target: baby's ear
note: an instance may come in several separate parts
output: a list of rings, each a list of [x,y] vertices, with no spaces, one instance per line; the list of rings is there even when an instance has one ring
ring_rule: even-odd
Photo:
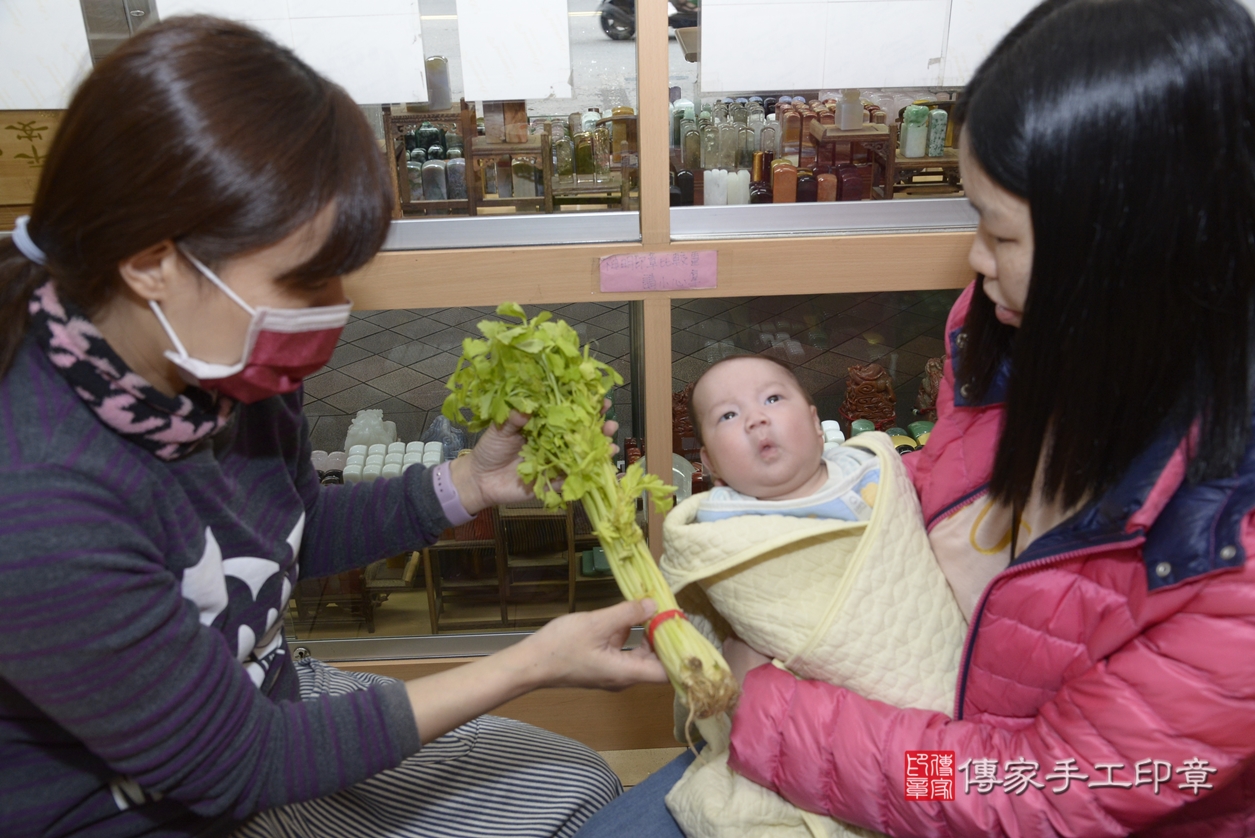
[[[707,456],[706,447],[702,446],[699,451],[700,457],[704,472],[708,475],[712,482],[712,485],[719,486],[724,485],[712,467]]]
[[[824,437],[823,427],[818,415],[817,407],[813,403],[810,407],[810,412],[812,417],[813,425],[818,435],[822,438]]]

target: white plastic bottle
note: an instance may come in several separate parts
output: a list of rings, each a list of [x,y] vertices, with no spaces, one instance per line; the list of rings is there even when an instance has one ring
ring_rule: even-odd
[[[840,130],[856,130],[861,128],[863,124],[864,109],[861,100],[859,89],[843,89],[840,107]]]

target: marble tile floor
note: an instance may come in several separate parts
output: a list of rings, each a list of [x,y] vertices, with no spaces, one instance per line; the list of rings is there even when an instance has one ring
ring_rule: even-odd
[[[445,381],[455,369],[464,337],[478,337],[477,322],[495,316],[492,308],[453,308],[445,309],[367,311],[355,312],[327,366],[306,380],[305,403],[314,449],[340,450],[352,418],[360,409],[382,409],[386,419],[396,422],[399,439],[410,441],[420,438],[428,423],[438,415],[446,394]],[[621,373],[627,383],[614,394],[618,413],[630,425],[631,408],[629,316],[626,305],[578,304],[552,307],[555,314],[568,321],[601,358]]]
[[[711,363],[730,354],[766,353],[790,365],[804,387],[813,395],[822,419],[835,419],[844,396],[846,375],[849,365],[876,361],[886,368],[894,380],[900,426],[915,420],[912,410],[926,359],[944,354],[943,332],[946,316],[959,291],[936,292],[892,292],[815,296],[785,296],[746,298],[713,298],[685,301],[673,308],[673,391],[683,389]]]

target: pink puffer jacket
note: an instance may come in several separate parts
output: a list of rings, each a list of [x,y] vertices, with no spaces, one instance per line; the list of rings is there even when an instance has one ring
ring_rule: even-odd
[[[1154,443],[1110,493],[1037,540],[988,586],[972,617],[958,686],[955,716],[890,707],[829,684],[802,681],[768,665],[751,671],[733,723],[731,767],[805,808],[896,836],[1113,836],[1117,835],[1234,836],[1255,834],[1255,534],[1255,447],[1249,450],[1236,478],[1199,485],[1184,482],[1186,460],[1178,439]],[[999,405],[967,405],[953,393],[953,373],[947,362],[940,418],[925,450],[909,458],[930,528],[983,495],[1003,413]],[[907,751],[954,751],[953,800],[922,801],[906,798]],[[959,335],[973,287],[955,304],[946,330],[952,341]]]

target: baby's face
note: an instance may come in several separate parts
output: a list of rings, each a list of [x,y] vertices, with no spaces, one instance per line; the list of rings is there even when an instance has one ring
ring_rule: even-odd
[[[823,462],[823,435],[816,410],[787,372],[771,361],[749,356],[720,364],[704,376],[692,396],[703,437],[702,461],[716,482],[762,500],[780,500],[807,496],[822,486],[827,474]]]

